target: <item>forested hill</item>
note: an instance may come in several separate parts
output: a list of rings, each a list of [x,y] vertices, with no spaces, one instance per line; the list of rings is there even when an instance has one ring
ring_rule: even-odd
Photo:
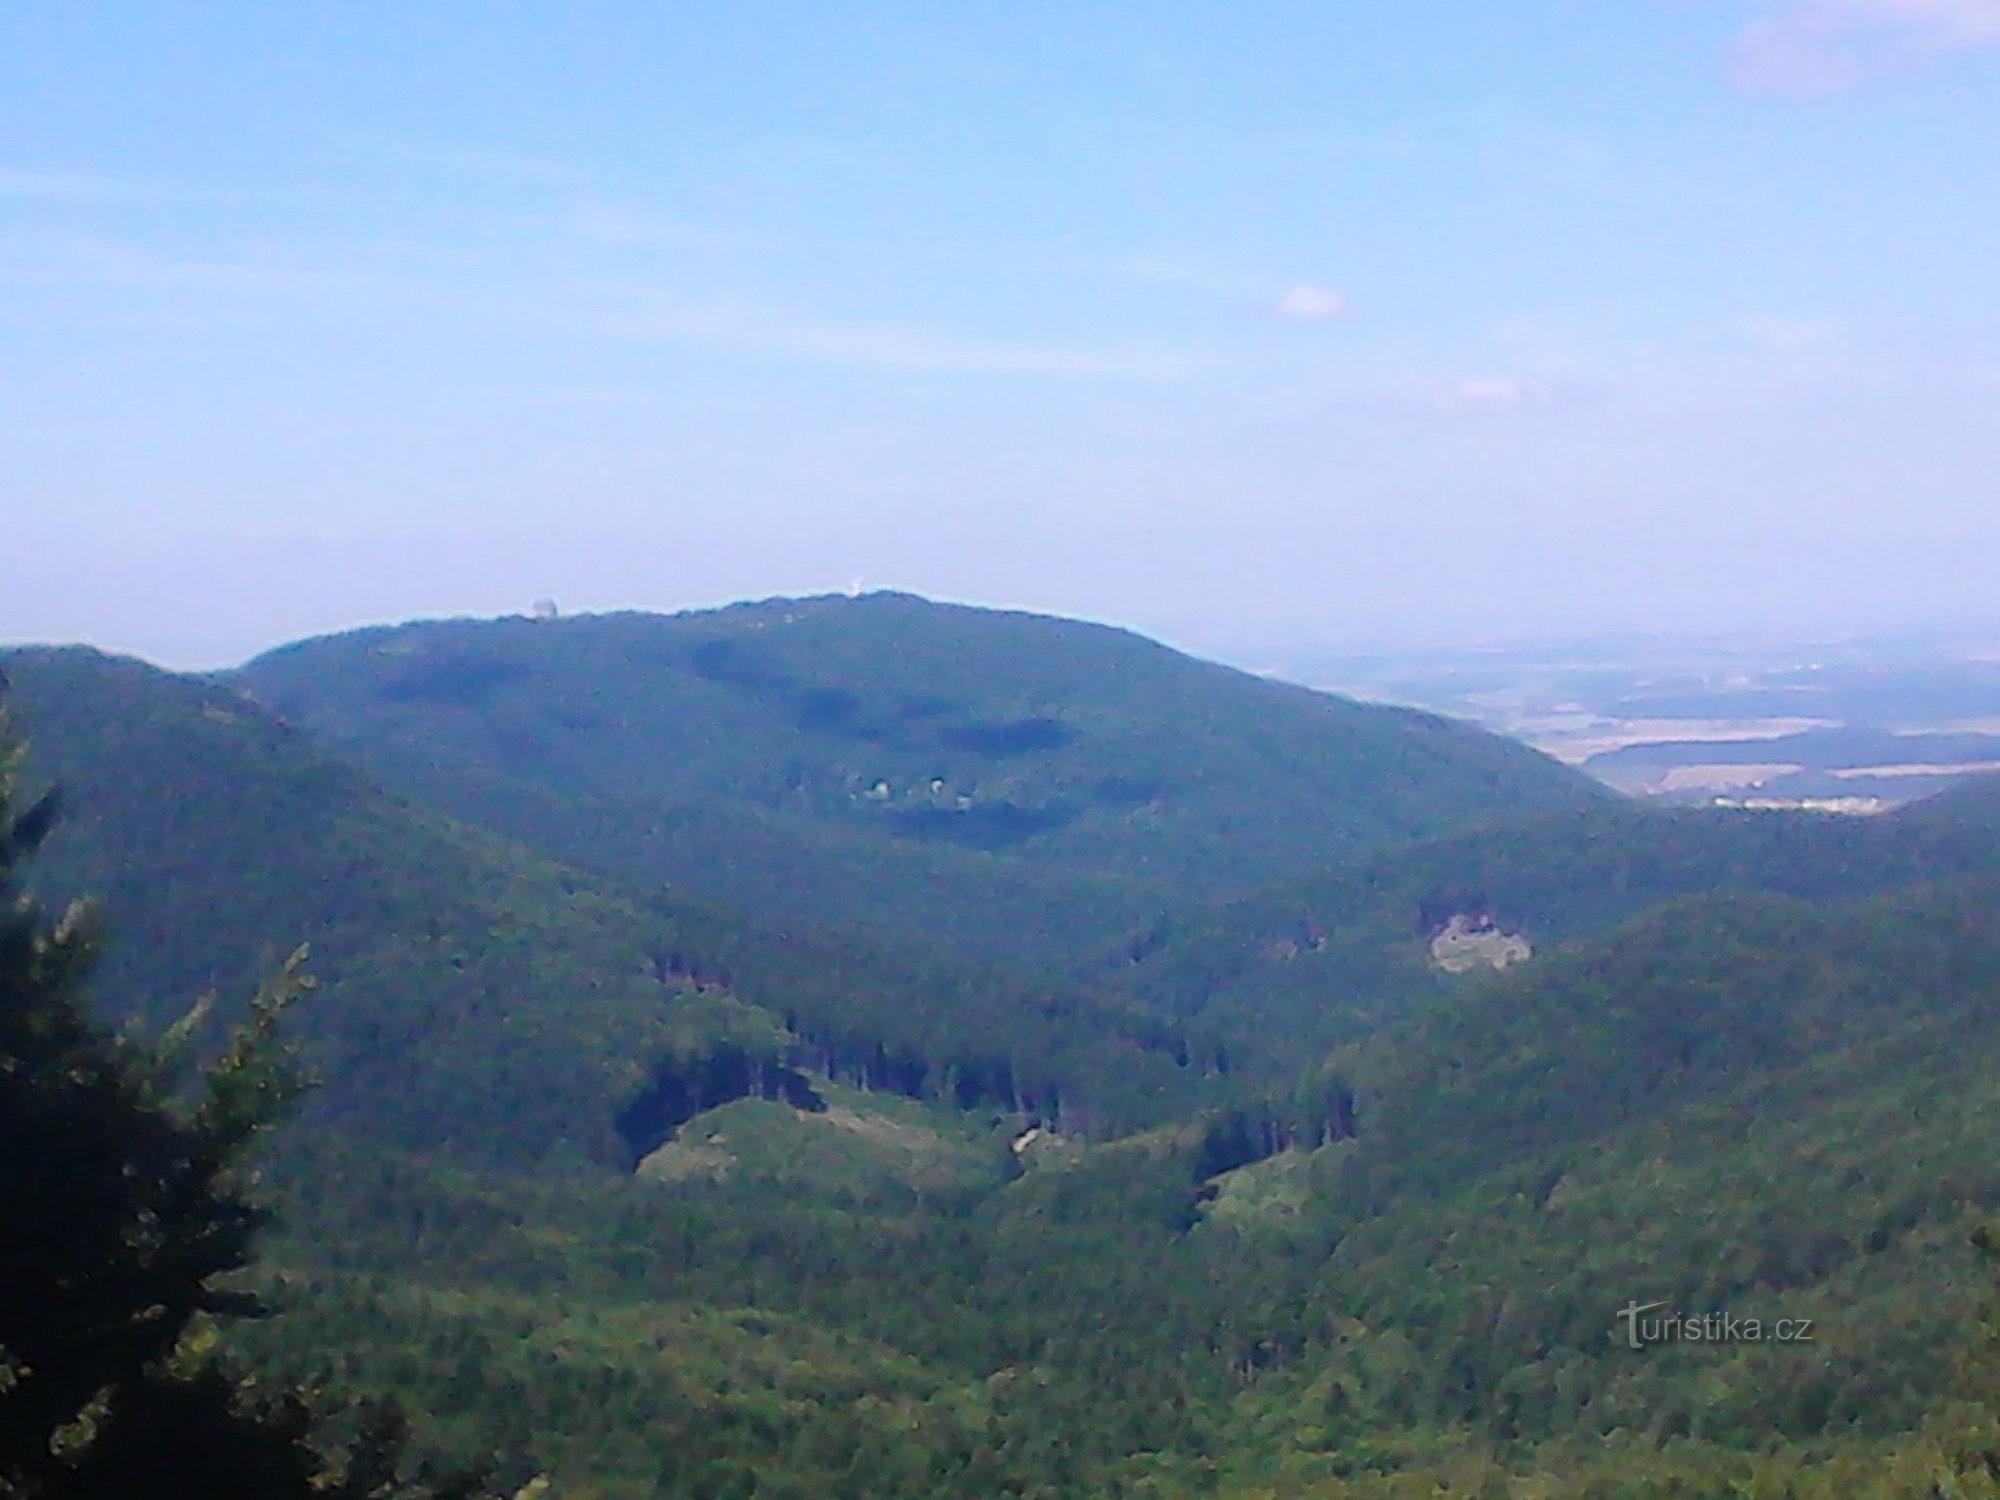
[[[1973,1227],[2000,1207],[1999,845],[1988,784],[1879,820],[1647,811],[1580,792],[1560,769],[1445,725],[1272,688],[1112,634],[889,600],[840,601],[824,609],[1029,634],[1129,668],[1063,697],[1055,651],[933,707],[883,663],[765,646],[789,605],[694,617],[413,627],[313,644],[274,659],[298,694],[193,678],[80,649],[0,652],[33,783],[59,782],[68,807],[31,881],[103,901],[102,1011],[165,1020],[210,984],[235,998],[301,939],[322,986],[294,1015],[322,1081],[272,1171],[290,1226],[263,1279],[284,1312],[232,1337],[273,1379],[406,1399],[447,1456],[516,1449],[562,1493],[934,1496],[1589,1494],[1921,1495],[1995,1469],[2000,1413],[1952,1408],[1956,1360],[1977,1355]],[[1820,1319],[1827,1337],[1812,1350],[1625,1348],[1612,1318],[1631,1299]],[[1314,868],[1218,905],[1199,850],[1226,845],[1238,796],[1268,833],[1294,795]],[[991,849],[903,825],[1048,793],[1069,815]],[[1534,951],[1506,973],[1445,972],[1432,943],[1456,919]],[[1119,812],[1085,793],[1151,743],[1160,790]],[[1038,901],[1089,908],[1050,940],[994,941]],[[1102,943],[1117,914],[1178,891],[1190,898]],[[1433,776],[1457,822],[1397,800]],[[908,680],[943,697],[944,667],[917,647]],[[1382,789],[1337,816],[1336,777]],[[1392,824],[1436,836],[1384,845]]]
[[[1988,1495],[1994,1374],[1961,1354],[1978,1343],[1985,1284],[1967,1234],[2000,1204],[1994,1061],[2000,1054],[2000,950],[1987,917],[2000,886],[1988,875],[1837,906],[1764,896],[1712,895],[1676,903],[1504,978],[1482,981],[1385,1031],[1338,1064],[1357,1090],[1361,1129],[1352,1147],[1320,1152],[1319,1211],[1343,1221],[1312,1295],[1340,1333],[1252,1399],[1300,1441],[1282,1465],[1318,1447],[1324,1475],[1383,1445],[1385,1428],[1460,1425],[1528,1446],[1563,1438],[1601,1486],[1495,1489],[1494,1494]],[[1811,1347],[1686,1346],[1634,1358],[1613,1317],[1624,1301],[1655,1298],[1685,1308],[1816,1319]],[[1798,1452],[1907,1431],[1929,1414],[1929,1438],[1898,1455],[1862,1449],[1815,1484],[1795,1467]],[[1661,1445],[1704,1456],[1679,1476]],[[1790,1463],[1751,1460],[1797,1443]]]
[[[1190,1084],[1169,1048],[1129,1013],[1005,969],[945,961],[918,945],[873,945],[797,923],[780,926],[685,897],[640,899],[480,830],[454,823],[398,799],[228,688],[82,649],[0,652],[11,716],[30,744],[31,775],[61,788],[65,810],[38,874],[44,890],[93,896],[108,933],[97,988],[108,1016],[163,1024],[209,989],[242,998],[292,945],[310,943],[322,990],[300,1017],[322,1084],[309,1105],[315,1120],[358,1135],[524,1168],[553,1157],[623,1168],[659,1127],[632,1113],[674,1078],[752,1069],[879,1082],[960,1104],[1054,1105],[1113,1129],[1185,1105]]]
[[[364,1134],[526,1162],[549,1155],[613,1156],[612,1113],[639,1084],[647,1051],[665,1046],[665,990],[649,969],[649,925],[561,870],[408,808],[227,689],[160,672],[137,662],[79,649],[0,653],[10,687],[6,707],[29,744],[31,776],[57,786],[64,810],[37,874],[45,891],[89,894],[105,933],[94,989],[109,1020],[136,1016],[156,1029],[210,989],[235,1002],[295,944],[309,943],[320,990],[299,1020],[324,1083],[311,1104],[314,1121],[357,1126]]]
[[[1522,746],[1430,715],[1354,702],[1248,676],[1104,626],[880,595],[769,601],[704,613],[421,623],[297,643],[253,661],[234,680],[278,713],[362,761],[389,784],[577,864],[786,916],[919,930],[957,946],[1068,952],[1121,931],[1171,904],[1253,885],[1298,868],[1479,821],[1602,801],[1595,783]]]
[[[1991,839],[2000,829],[2000,774],[1987,774],[1969,778],[1946,790],[1900,809],[1896,816],[1898,823],[1906,826],[1932,828],[1947,833],[1955,831],[1958,837]]]
[[[1122,986],[1152,1014],[1198,1038],[1227,1038],[1240,1066],[1268,1074],[1290,1071],[1299,1056],[1369,1031],[1429,998],[1455,993],[1469,981],[1434,962],[1431,940],[1454,917],[1471,917],[1521,939],[1535,953],[1606,930],[1662,903],[1718,892],[1762,893],[1822,902],[1868,897],[1999,870],[2000,781],[1978,781],[1880,818],[1654,807],[1622,802],[1458,832],[1296,875],[1218,904],[1184,907],[1105,955],[1103,982]]]

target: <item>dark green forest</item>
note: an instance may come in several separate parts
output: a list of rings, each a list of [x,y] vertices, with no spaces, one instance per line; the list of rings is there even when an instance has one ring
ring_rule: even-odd
[[[9,933],[57,933],[72,899],[90,899],[89,937],[63,976],[1,964],[8,1018],[57,1014],[113,1104],[76,1105],[182,1144],[221,1129],[198,1183],[234,1227],[183,1280],[202,1289],[120,1376],[84,1378],[29,1432],[38,1354],[0,1332],[0,1439],[44,1468],[0,1468],[0,1494],[113,1493],[52,1487],[119,1451],[120,1391],[174,1390],[285,1469],[259,1493],[749,1496],[1973,1496],[2000,1493],[2000,1286],[1989,1222],[2000,1210],[2000,790],[1978,783],[1878,819],[1638,808],[1526,749],[1455,724],[1262,682],[1099,627],[877,597],[770,602],[701,615],[421,624],[302,643],[219,677],[183,677],[80,648],[0,652],[14,737]],[[1621,1307],[1811,1323],[1811,1339],[1628,1342]],[[46,1239],[48,1137],[9,1129],[10,1248]],[[1502,969],[1442,963],[1441,932],[1498,934],[1531,955]],[[6,1032],[0,1091],[16,1090],[31,1043]],[[0,1303],[21,1304],[33,1282],[16,1255]]]
[[[679,616],[607,615],[560,621],[453,621],[355,633],[281,648],[254,661],[229,681],[408,795],[629,885],[675,888],[784,920],[861,926],[904,942],[913,932],[952,952],[1045,966],[1169,906],[1224,895],[1319,861],[1485,819],[1607,801],[1598,785],[1516,744],[1426,714],[1350,702],[1200,662],[1109,627],[880,595],[775,601]]]

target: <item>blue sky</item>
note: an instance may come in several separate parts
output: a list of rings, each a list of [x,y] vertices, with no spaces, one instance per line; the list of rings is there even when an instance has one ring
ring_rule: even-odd
[[[84,639],[184,666],[227,663],[280,640],[377,619],[524,608],[678,607],[750,595],[876,585],[1117,620],[1196,648],[1509,640],[1599,630],[1824,632],[1992,626],[2000,515],[2000,0],[1574,0],[1570,3],[718,5],[79,4],[0,8],[0,519],[22,557],[0,595],[0,639]]]

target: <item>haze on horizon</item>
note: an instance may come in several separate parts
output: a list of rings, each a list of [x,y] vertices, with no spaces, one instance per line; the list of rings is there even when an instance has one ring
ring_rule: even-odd
[[[1493,640],[1600,631],[1993,629],[1990,580],[2000,566],[2000,294],[2000,0],[1614,0],[1610,4],[1130,6],[261,7],[171,2],[0,11],[0,518],[17,553],[0,605],[0,640],[85,640],[181,667],[231,664],[279,641],[381,618],[516,610],[547,594],[568,608],[654,607],[865,585],[1112,620],[1211,652],[1288,642]]]

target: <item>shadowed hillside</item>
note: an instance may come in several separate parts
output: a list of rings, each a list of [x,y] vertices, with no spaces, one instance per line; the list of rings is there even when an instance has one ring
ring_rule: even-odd
[[[310,942],[323,990],[305,1016],[324,1084],[311,1104],[315,1117],[369,1134],[524,1166],[552,1153],[616,1164],[653,1144],[627,1129],[680,1073],[715,1071],[714,1047],[743,1048],[782,1067],[1004,1113],[1062,1110],[1103,1130],[1156,1117],[1199,1085],[1137,1012],[1032,976],[942,959],[917,945],[878,944],[654,894],[636,898],[497,837],[406,804],[229,689],[82,649],[6,652],[11,708],[33,748],[33,775],[61,786],[66,810],[39,875],[49,889],[92,894],[109,932],[98,988],[110,1013],[163,1023],[208,989],[235,993],[297,943]]]
[[[1623,803],[1533,818],[1407,845],[1288,879],[1212,907],[1183,907],[1110,951],[1099,973],[1191,1038],[1227,1040],[1241,1068],[1267,1074],[1295,1069],[1299,1053],[1362,1035],[1428,997],[1452,994],[1467,982],[1434,962],[1430,940],[1456,917],[1473,916],[1539,950],[1605,930],[1663,902],[1715,892],[1760,892],[1822,902],[1866,896],[2000,868],[2000,845],[1980,820],[1991,818],[1994,786],[1978,782],[1878,818],[1653,807]]]
[[[258,659],[234,679],[274,710],[366,763],[386,782],[583,866],[781,916],[920,931],[949,946],[1057,956],[1099,940],[1177,900],[1217,894],[1411,837],[1538,809],[1585,806],[1607,796],[1586,778],[1518,745],[1420,712],[1364,705],[1250,677],[1106,627],[880,595],[772,601],[704,613],[415,624],[300,643]]]
[[[415,1402],[425,1445],[449,1456],[513,1450],[566,1486],[613,1495],[1375,1494],[1655,1492],[1921,1495],[1930,1475],[1978,1473],[1981,1408],[1957,1404],[1978,1311],[1970,1229],[2000,1205],[1995,850],[1984,784],[1879,820],[1644,811],[1555,785],[1555,809],[1383,845],[1396,777],[1329,851],[1335,803],[1292,759],[1251,756],[1244,726],[1183,736],[1215,750],[1156,811],[1179,866],[1144,869],[1143,820],[1087,810],[988,848],[907,828],[899,779],[921,764],[1019,805],[1101,774],[1085,749],[1177,723],[1157,681],[1129,703],[1121,731],[1022,678],[967,720],[934,711],[897,730],[870,714],[857,661],[831,676],[862,704],[802,723],[798,661],[674,656],[644,726],[593,724],[645,640],[681,649],[685,620],[434,626],[308,645],[367,665],[329,679],[381,743],[365,763],[237,690],[78,649],[7,652],[10,706],[68,806],[38,880],[103,900],[102,1006],[161,1021],[210,985],[234,993],[301,939],[323,984],[298,1016],[322,1084],[273,1169],[293,1226],[260,1284],[286,1314],[233,1339],[278,1379]],[[1624,1349],[1611,1339],[1615,1308],[1634,1297],[1820,1318],[1829,1337],[1811,1351]],[[1297,798],[1314,853],[1287,878],[1218,904],[1197,852]],[[1288,724],[1355,721],[1453,745],[1459,732],[1302,696]],[[1083,911],[1058,932],[1008,934],[998,915],[1061,899]],[[596,676],[574,703],[548,694],[574,639]],[[453,631],[487,654],[520,670],[433,660]],[[1213,670],[1090,631],[1176,675]],[[858,797],[814,778],[872,774]],[[1267,685],[1221,673],[1223,692],[1262,695]],[[765,780],[790,763],[796,806]],[[1276,855],[1243,847],[1231,878]],[[593,869],[554,860],[565,837]]]

